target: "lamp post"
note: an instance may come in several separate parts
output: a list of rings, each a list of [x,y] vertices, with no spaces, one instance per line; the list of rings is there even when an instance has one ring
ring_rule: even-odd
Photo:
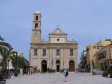
[[[0,65],[0,74],[1,72],[2,67]]]
[[[0,65],[2,61],[4,59],[2,58],[3,59],[0,58]],[[2,66],[1,65],[0,66],[0,72],[1,74]],[[1,56],[1,55],[0,54],[0,56]]]
[[[10,57],[9,59],[8,57],[8,75],[10,73],[9,66]]]

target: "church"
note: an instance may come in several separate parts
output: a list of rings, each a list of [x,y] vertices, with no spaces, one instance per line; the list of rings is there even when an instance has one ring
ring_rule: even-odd
[[[78,66],[78,42],[76,41],[69,41],[67,38],[67,34],[63,32],[60,28],[56,28],[53,33],[50,33],[49,36],[49,40],[47,41],[42,41],[41,36],[41,13],[38,11],[36,11],[33,15],[33,21],[32,34],[30,46],[29,59],[30,64],[31,68],[31,72],[35,72],[38,71],[43,72],[47,72],[48,67],[50,69],[56,70],[56,72],[59,72],[61,70],[66,69],[70,71],[71,72],[75,72],[77,70]]]

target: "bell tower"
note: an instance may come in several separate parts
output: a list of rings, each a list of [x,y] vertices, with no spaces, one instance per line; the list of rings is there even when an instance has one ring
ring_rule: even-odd
[[[33,15],[33,23],[32,32],[32,36],[31,43],[37,43],[41,41],[41,13],[38,11],[36,11]]]

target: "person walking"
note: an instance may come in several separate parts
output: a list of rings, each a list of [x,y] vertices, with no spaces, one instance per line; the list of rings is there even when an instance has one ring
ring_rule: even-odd
[[[68,71],[66,70],[64,70],[65,82],[67,82],[66,79],[66,78],[68,75]]]

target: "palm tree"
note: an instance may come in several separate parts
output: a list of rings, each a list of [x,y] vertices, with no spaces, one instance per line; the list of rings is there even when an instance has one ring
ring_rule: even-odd
[[[17,54],[19,53],[16,52],[12,52],[11,61],[12,59],[12,64],[15,69],[15,75],[18,76],[18,71],[20,68],[24,68],[25,65],[28,65],[28,61],[24,58]]]
[[[0,40],[3,41],[3,39],[0,35]]]
[[[10,48],[12,48],[10,44],[3,41],[5,40],[0,36],[0,47],[3,47],[7,49]]]
[[[19,57],[17,52],[12,52],[12,54],[11,58],[13,67],[15,68],[15,73],[14,71],[15,76],[18,76],[18,69],[19,71],[18,67]]]
[[[6,71],[7,73],[7,66],[8,58],[10,57],[12,48],[10,44],[3,41],[3,39],[0,35],[0,54],[2,57],[2,61],[0,65],[2,66],[2,69],[3,73],[2,71],[3,75],[7,75]]]
[[[8,74],[6,73],[7,71],[8,62],[8,58],[10,58],[12,48],[8,49],[2,48],[0,48],[0,50],[2,58],[3,58],[1,63],[2,67],[2,71],[4,71],[4,75]]]

